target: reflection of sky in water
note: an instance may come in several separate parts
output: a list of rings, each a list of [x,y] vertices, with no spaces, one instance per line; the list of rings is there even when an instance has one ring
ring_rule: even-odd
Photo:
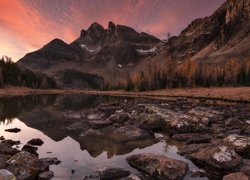
[[[132,154],[143,153],[154,153],[161,154],[187,162],[191,171],[197,168],[188,160],[183,157],[176,154],[177,148],[174,146],[166,146],[166,142],[161,142],[145,148],[141,149],[136,149],[130,153],[123,155],[118,155],[108,159],[106,151],[95,158],[91,157],[89,153],[86,150],[82,151],[78,142],[71,138],[67,137],[62,140],[57,142],[53,140],[41,132],[35,129],[30,128],[23,123],[19,119],[14,119],[11,123],[7,124],[1,123],[0,126],[0,135],[3,135],[6,139],[19,140],[23,143],[19,146],[22,147],[28,141],[33,138],[39,138],[43,140],[44,144],[38,149],[39,157],[56,157],[63,162],[58,165],[50,166],[50,168],[55,174],[55,179],[81,179],[88,175],[93,174],[93,170],[100,168],[107,165],[110,165],[114,167],[122,167],[129,170],[134,173],[138,173],[135,169],[131,168],[127,163],[125,159],[128,156]],[[3,131],[8,128],[13,128],[17,127],[21,129],[21,132],[17,133],[12,133]],[[72,176],[71,171],[75,169],[75,173]],[[51,152],[53,153],[46,153]]]

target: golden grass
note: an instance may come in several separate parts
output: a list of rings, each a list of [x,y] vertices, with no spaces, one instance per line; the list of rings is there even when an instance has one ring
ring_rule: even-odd
[[[0,90],[0,96],[15,96],[33,94],[94,94],[120,96],[143,97],[162,97],[160,98],[169,97],[181,97],[198,98],[217,99],[233,101],[245,101],[250,102],[250,87],[237,87],[203,88],[187,88],[171,89],[152,91],[141,92],[137,92],[115,91],[98,91],[90,90],[68,89],[52,89],[48,90],[38,89],[34,89],[15,87],[7,87]]]

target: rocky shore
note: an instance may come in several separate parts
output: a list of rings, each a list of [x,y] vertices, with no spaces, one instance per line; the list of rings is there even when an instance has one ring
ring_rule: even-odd
[[[177,101],[123,100],[116,103],[105,103],[98,106],[87,111],[73,110],[66,114],[71,123],[64,127],[68,132],[74,131],[74,134],[79,134],[79,139],[83,140],[85,146],[95,139],[97,145],[102,137],[106,137],[109,141],[120,142],[124,146],[128,144],[133,145],[139,144],[150,139],[154,139],[154,143],[161,141],[166,141],[166,143],[173,141],[177,143],[178,150],[178,154],[190,160],[202,170],[199,172],[191,172],[187,163],[181,160],[160,154],[148,153],[135,154],[127,156],[126,160],[129,165],[137,170],[139,173],[135,174],[126,169],[119,167],[108,166],[101,169],[96,169],[94,174],[86,176],[84,179],[126,179],[130,180],[147,179],[183,179],[188,175],[192,178],[222,179],[227,180],[234,179],[236,180],[249,179],[250,175],[250,114],[248,105],[240,104],[221,105],[215,104],[206,104],[202,102],[190,103],[186,98],[182,98]],[[13,147],[17,142],[1,138],[0,147],[0,177],[4,175],[10,177],[14,176],[18,179],[49,179],[53,177],[53,172],[49,171],[49,165],[59,163],[56,158],[39,158],[36,152],[38,146],[44,144],[38,139],[34,139],[30,141],[20,150]],[[98,151],[98,145],[91,151]]]

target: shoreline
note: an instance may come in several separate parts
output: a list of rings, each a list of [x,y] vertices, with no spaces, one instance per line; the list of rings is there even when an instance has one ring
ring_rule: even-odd
[[[150,91],[140,92],[129,92],[121,90],[111,91],[88,90],[74,89],[34,89],[22,87],[7,87],[0,89],[0,97],[4,97],[23,96],[35,94],[82,94],[105,95],[116,96],[135,97],[150,98],[155,99],[174,98],[181,97],[186,98],[197,99],[218,100],[234,102],[239,102],[250,103],[250,87],[224,87],[202,88],[184,88],[170,89]]]

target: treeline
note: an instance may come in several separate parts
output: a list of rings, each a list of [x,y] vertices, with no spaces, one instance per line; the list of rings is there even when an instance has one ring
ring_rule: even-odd
[[[138,72],[127,79],[118,82],[113,88],[116,89],[124,89],[128,91],[133,90],[141,91],[154,90],[169,88],[197,87],[208,87],[231,86],[250,86],[250,60],[242,62],[232,59],[227,62],[226,64],[219,66],[204,64],[198,64],[196,61],[188,60],[178,65],[174,60],[169,60],[164,64],[159,65],[151,63],[147,69],[148,70]]]
[[[43,74],[38,74],[24,68],[20,68],[18,65],[11,61],[11,58],[7,57],[8,56],[3,56],[0,60],[0,87],[3,87],[8,85],[13,86],[23,86],[33,88],[42,88],[40,89],[49,88],[56,88],[57,86],[55,81],[51,78]]]

